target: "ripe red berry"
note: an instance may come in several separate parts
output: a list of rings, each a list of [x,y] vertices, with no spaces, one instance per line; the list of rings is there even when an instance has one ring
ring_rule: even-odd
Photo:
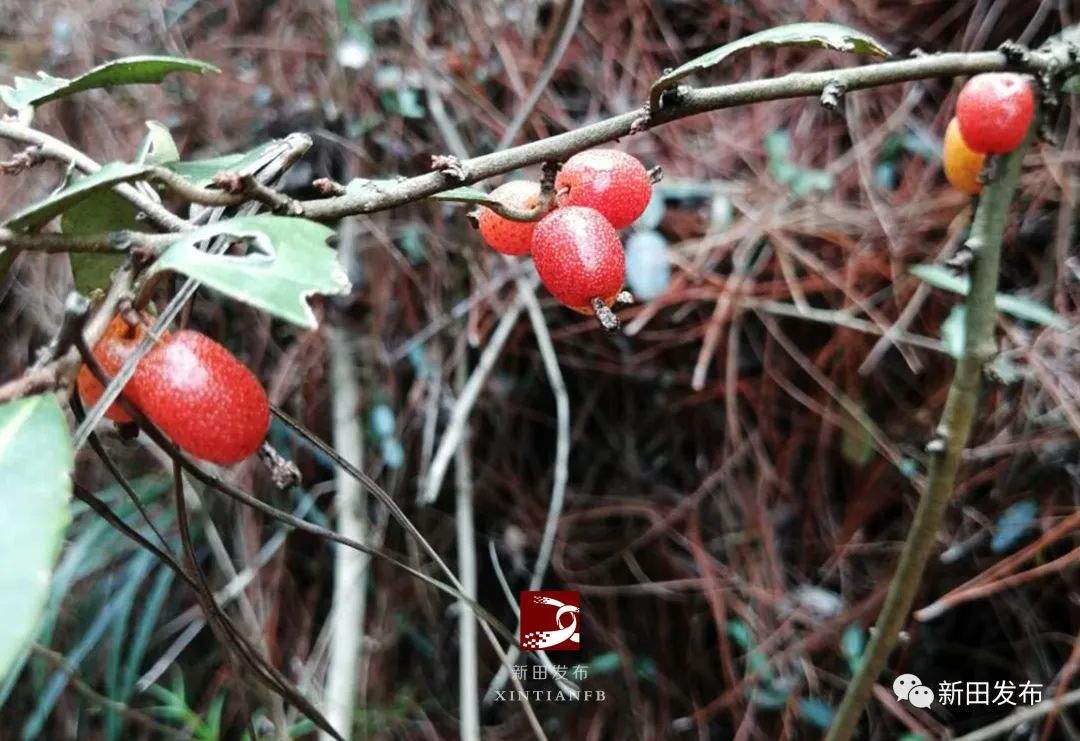
[[[649,174],[638,159],[621,151],[606,149],[595,149],[581,152],[569,158],[556,177],[556,191],[569,190],[559,197],[559,206],[586,206],[597,210],[618,230],[629,225],[643,213],[651,197],[652,186]]]
[[[114,317],[93,349],[93,355],[108,375],[113,376],[118,373],[125,360],[146,335],[146,328],[141,324],[131,325],[120,315]],[[105,389],[86,365],[80,368],[76,382],[79,395],[84,405],[88,407],[96,403]],[[114,403],[105,411],[105,416],[114,421],[122,423],[132,422],[131,418],[123,409],[119,403]],[[134,375],[125,388],[125,398],[133,401],[130,388],[135,379]],[[135,372],[136,377],[142,372],[143,364],[141,360]],[[149,315],[143,313],[142,318],[148,324],[152,321]]]
[[[478,218],[478,223],[481,236],[487,244],[500,253],[517,256],[527,255],[531,247],[531,241],[536,222],[519,222],[504,218],[488,208],[482,206]],[[524,180],[507,182],[491,192],[491,197],[519,210],[532,209],[538,204],[541,189],[539,183]]]
[[[1034,96],[1027,78],[1016,73],[985,73],[971,78],[962,88],[957,101],[957,117],[963,138],[969,147],[977,152],[1001,154],[1011,152],[1023,141],[1034,115]]]
[[[541,279],[550,292],[563,304],[582,313],[593,315],[592,299],[600,298],[609,306],[624,285],[624,252],[617,233],[610,223],[595,209],[577,206],[556,209],[538,222],[533,236],[532,256]]]
[[[129,385],[130,393],[147,416],[179,447],[196,457],[221,464],[234,463],[247,457],[258,449],[269,427],[269,409],[267,396],[257,378],[224,347],[198,332],[183,329],[157,346],[140,363],[140,372]]]

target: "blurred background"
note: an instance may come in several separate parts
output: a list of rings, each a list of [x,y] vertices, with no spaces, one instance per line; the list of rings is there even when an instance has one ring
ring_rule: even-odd
[[[360,426],[348,454],[389,491],[444,558],[456,564],[456,506],[463,486],[471,493],[479,602],[512,629],[517,620],[504,592],[528,588],[554,486],[565,472],[567,489],[544,586],[582,593],[582,651],[551,658],[588,668],[584,688],[605,691],[604,702],[535,702],[544,729],[558,738],[817,738],[832,715],[878,611],[925,472],[924,447],[943,405],[962,325],[955,295],[929,287],[906,272],[913,264],[944,261],[965,238],[972,205],[941,176],[940,142],[962,80],[929,80],[846,95],[839,115],[808,99],[766,103],[693,117],[614,144],[665,173],[647,213],[624,236],[636,305],[619,311],[625,332],[611,335],[539,292],[569,406],[567,467],[558,467],[556,398],[528,317],[516,321],[464,427],[471,478],[450,471],[434,504],[416,502],[462,387],[514,299],[517,269],[483,246],[461,207],[428,202],[349,220],[338,247],[355,287],[341,302],[315,301],[322,330],[308,333],[203,291],[182,319],[228,345],[263,378],[272,399],[326,439],[341,441],[342,424]],[[168,126],[185,159],[239,151],[298,130],[315,144],[284,181],[291,193],[312,198],[311,180],[424,173],[433,154],[476,155],[558,133],[639,107],[662,70],[750,32],[805,19],[838,22],[871,33],[896,53],[992,49],[1008,38],[1035,46],[1080,15],[1074,0],[497,2],[176,0],[73,2],[0,2],[0,81],[41,70],[68,77],[113,57],[160,52],[210,61],[222,74],[170,77],[165,84],[86,93],[43,108],[34,123],[103,162],[132,159],[151,119]],[[1075,328],[1080,296],[1076,252],[1077,122],[1067,105],[1053,126],[1062,146],[1037,145],[1029,156],[1008,230],[1001,286],[1022,308],[998,321],[1001,348],[935,560],[915,604],[925,606],[1075,516],[1080,502],[1080,348],[1075,332],[1050,330],[1030,318],[1039,304]],[[55,580],[40,646],[16,680],[1,688],[0,738],[157,738],[131,712],[206,738],[240,738],[249,719],[275,716],[274,703],[244,686],[187,589],[153,559],[87,511],[78,510]],[[204,565],[233,617],[312,698],[320,697],[333,650],[334,552],[327,543],[204,492],[194,525]],[[366,598],[352,725],[357,738],[456,738],[459,732],[457,607],[446,596],[376,559],[358,587]],[[1080,596],[1077,572],[1064,567],[911,625],[882,682],[911,671],[932,687],[945,680],[1036,682],[1049,694],[1075,683]],[[55,331],[72,278],[66,256],[26,255],[0,288],[0,368],[4,381],[20,372]],[[275,422],[270,440],[302,469],[303,486],[281,494],[256,460],[227,471],[228,478],[282,508],[331,527],[337,522],[334,469],[327,458]],[[980,728],[1014,709],[1000,706],[913,708],[885,692],[872,701],[866,738],[936,738]],[[169,469],[145,440],[125,440],[106,424],[100,432],[165,534],[176,542]],[[710,85],[859,63],[856,58],[824,51],[781,49],[742,54],[695,81]],[[383,508],[361,498],[367,538],[434,570]],[[63,172],[50,164],[0,183],[5,215],[54,188]],[[137,523],[132,507],[93,456],[84,450],[75,478]],[[517,703],[495,701],[480,710],[486,738],[514,738],[530,732]],[[1078,737],[1080,718],[1065,715],[1024,728],[1021,738]],[[1049,562],[1076,547],[1075,531],[1048,543],[1036,563]],[[499,664],[482,640],[477,669],[482,694]]]

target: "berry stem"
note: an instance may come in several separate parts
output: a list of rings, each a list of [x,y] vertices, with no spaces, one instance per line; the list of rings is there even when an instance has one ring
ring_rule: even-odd
[[[604,329],[610,332],[618,330],[620,326],[619,319],[609,307],[604,302],[602,298],[598,297],[594,297],[590,302],[597,318]]]

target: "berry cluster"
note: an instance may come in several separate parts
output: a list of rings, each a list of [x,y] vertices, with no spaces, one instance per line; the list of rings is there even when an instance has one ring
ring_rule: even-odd
[[[988,154],[1004,154],[1016,149],[1024,139],[1034,116],[1034,94],[1026,77],[1012,73],[985,73],[973,77],[964,85],[957,100],[956,115],[948,124],[943,143],[943,161],[946,178],[955,189],[974,196],[981,191],[982,185],[979,176]]]
[[[199,332],[182,330],[173,334],[166,333],[137,365],[134,374],[123,389],[123,397],[135,405],[180,448],[198,458],[221,464],[236,463],[259,449],[269,426],[269,406],[266,394],[256,377],[225,348]],[[114,376],[147,333],[142,323],[149,323],[150,317],[144,314],[134,326],[121,316],[115,317],[93,350],[94,356],[107,374]],[[103,393],[103,387],[88,367],[82,366],[77,379],[78,392],[84,404],[94,404]],[[117,403],[106,411],[106,417],[118,422],[130,422],[131,418]]]
[[[478,220],[481,236],[488,245],[503,254],[520,255],[531,254],[542,281],[555,298],[568,307],[585,314],[593,314],[596,299],[610,307],[624,286],[625,257],[617,230],[629,225],[642,214],[650,200],[652,188],[651,178],[641,162],[632,156],[616,150],[596,149],[573,155],[555,178],[556,207],[537,222],[519,222],[504,218],[488,208],[482,208]],[[493,190],[492,197],[516,209],[535,209],[542,193],[539,184],[527,181],[513,181]]]

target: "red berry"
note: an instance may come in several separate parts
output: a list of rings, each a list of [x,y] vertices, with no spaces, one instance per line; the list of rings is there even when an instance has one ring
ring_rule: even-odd
[[[1034,96],[1027,78],[1016,73],[985,73],[971,78],[962,88],[957,101],[957,117],[963,139],[970,148],[978,152],[1000,154],[1010,152],[1018,147],[1025,137],[1034,115]]]
[[[536,222],[519,222],[504,218],[488,208],[482,206],[478,219],[480,233],[486,243],[500,253],[517,256],[527,255],[531,247],[531,241]],[[524,180],[507,182],[491,192],[491,197],[508,205],[521,210],[534,208],[538,203],[541,189],[539,183]]]
[[[106,373],[110,376],[116,375],[127,358],[137,345],[141,343],[146,334],[146,328],[140,324],[132,326],[120,315],[114,317],[93,349],[93,355]],[[105,389],[86,365],[80,368],[76,383],[79,395],[84,405],[88,407],[96,403]],[[114,421],[122,423],[132,422],[131,418],[123,409],[119,403],[114,403],[105,411],[105,416]],[[135,379],[142,371],[144,362],[140,361],[135,374],[125,387],[125,398],[133,401],[130,388]],[[143,314],[142,318],[147,325],[153,320],[148,314]]]
[[[620,151],[607,149],[595,149],[578,153],[568,160],[558,174],[556,180],[556,191],[569,190],[559,198],[559,206],[586,206],[597,210],[618,230],[629,225],[643,213],[650,200],[652,188],[650,177],[641,162],[632,156]]]
[[[556,209],[538,222],[533,236],[532,256],[541,279],[550,292],[563,304],[582,313],[593,315],[592,299],[599,297],[609,306],[624,285],[624,252],[617,233],[610,223],[595,209],[577,206]]]
[[[196,457],[221,464],[234,463],[247,457],[258,449],[269,427],[269,408],[266,394],[256,377],[225,348],[202,334],[191,330],[182,330],[157,346],[140,363],[140,372],[129,385],[130,393],[147,416],[179,447]]]

